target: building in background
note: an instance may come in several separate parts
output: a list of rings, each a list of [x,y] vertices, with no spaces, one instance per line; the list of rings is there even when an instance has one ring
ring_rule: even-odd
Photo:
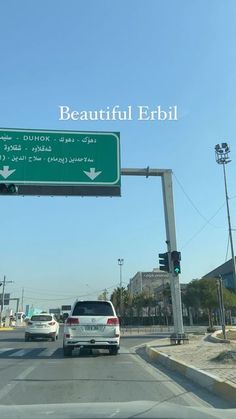
[[[156,288],[163,286],[170,283],[170,277],[169,273],[162,271],[158,269],[154,268],[153,271],[149,272],[142,272],[140,271],[135,274],[133,278],[131,278],[129,284],[128,288],[132,296],[138,294],[142,292],[146,292],[150,295],[154,294]]]
[[[213,270],[202,277],[203,278],[212,278],[216,277],[220,275],[222,276],[223,283],[226,289],[233,290],[234,288],[233,276],[232,265],[232,261],[231,259],[219,266]]]

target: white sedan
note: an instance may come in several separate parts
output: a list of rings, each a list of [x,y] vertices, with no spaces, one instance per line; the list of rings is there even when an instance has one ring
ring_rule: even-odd
[[[59,328],[59,324],[57,320],[53,314],[47,313],[43,313],[39,314],[36,314],[31,317],[27,324],[25,332],[25,341],[29,341],[35,338],[45,338],[50,339],[54,342],[57,338],[58,340]]]

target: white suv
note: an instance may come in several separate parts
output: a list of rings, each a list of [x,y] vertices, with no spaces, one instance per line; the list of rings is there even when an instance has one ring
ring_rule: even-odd
[[[81,301],[77,300],[72,307],[71,313],[67,319],[64,327],[63,348],[64,356],[72,356],[72,351],[75,347],[84,348],[108,349],[111,355],[116,355],[119,349],[120,341],[120,333],[119,320],[116,314],[113,304],[109,301],[103,301],[99,300],[93,301]]]
[[[25,332],[25,341],[27,341],[31,340],[35,338],[45,338],[50,339],[54,342],[57,338],[58,340],[59,328],[59,324],[57,320],[53,314],[47,313],[42,313],[40,314],[36,314],[31,317],[30,320],[28,320]]]

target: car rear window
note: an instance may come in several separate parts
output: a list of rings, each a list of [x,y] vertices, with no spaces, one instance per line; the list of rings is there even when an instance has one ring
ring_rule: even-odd
[[[36,316],[37,315],[31,317],[31,321],[50,321],[52,320],[52,316],[46,315],[38,315]]]
[[[95,301],[96,302],[90,301],[85,301],[81,302],[77,302],[73,310],[73,316],[114,316],[114,313],[111,305],[107,302],[103,302]]]

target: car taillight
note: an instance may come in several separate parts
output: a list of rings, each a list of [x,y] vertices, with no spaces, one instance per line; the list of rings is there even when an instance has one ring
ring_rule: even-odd
[[[108,318],[107,323],[107,325],[119,325],[119,320],[116,316],[115,318]]]
[[[66,321],[67,326],[68,325],[79,324],[79,320],[78,318],[68,317]]]
[[[34,323],[30,321],[29,322],[28,320],[27,325],[32,325]]]
[[[49,326],[54,325],[57,324],[53,321],[49,322],[48,325],[51,325]]]

